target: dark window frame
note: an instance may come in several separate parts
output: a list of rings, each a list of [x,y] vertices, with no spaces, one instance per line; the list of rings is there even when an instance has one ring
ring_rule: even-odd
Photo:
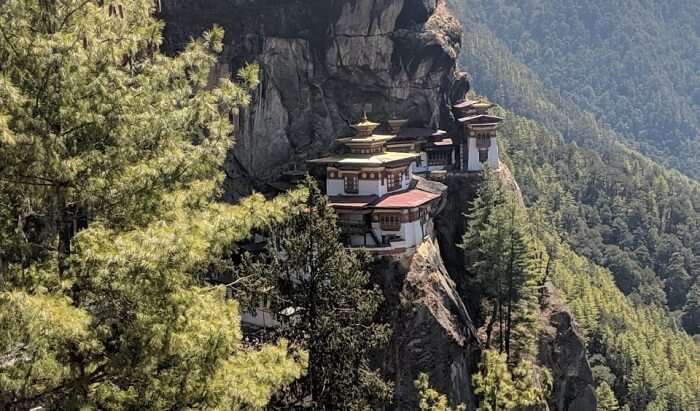
[[[401,227],[401,218],[400,214],[380,214],[379,217],[380,228],[384,231],[400,231]]]
[[[356,174],[343,175],[344,185],[344,189],[345,193],[355,194],[359,193],[359,176]]]
[[[399,190],[401,187],[401,173],[389,173],[386,178],[387,182],[387,191],[390,191],[388,192]]]
[[[482,164],[487,162],[489,157],[488,152],[490,150],[479,150],[479,162],[482,163]]]

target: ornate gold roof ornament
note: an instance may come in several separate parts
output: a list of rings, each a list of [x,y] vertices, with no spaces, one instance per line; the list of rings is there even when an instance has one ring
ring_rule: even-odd
[[[357,137],[368,137],[372,136],[374,131],[380,124],[369,121],[366,111],[363,111],[363,115],[360,122],[351,126],[358,131]]]

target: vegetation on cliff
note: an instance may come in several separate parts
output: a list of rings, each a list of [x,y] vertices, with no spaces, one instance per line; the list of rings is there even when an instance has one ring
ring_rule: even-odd
[[[247,284],[240,288],[242,301],[247,302],[250,309],[256,309],[264,300],[272,312],[291,311],[288,319],[272,332],[271,341],[283,338],[305,349],[309,355],[307,373],[274,399],[273,406],[287,409],[300,407],[323,410],[357,410],[380,409],[392,399],[392,385],[384,381],[379,371],[369,367],[369,355],[387,343],[390,334],[388,324],[374,322],[384,297],[378,287],[370,283],[369,268],[369,256],[356,254],[346,249],[339,240],[340,231],[336,224],[336,215],[310,176],[305,183],[309,193],[304,212],[293,216],[281,223],[271,225],[268,232],[271,239],[265,251],[256,255],[247,255],[238,270],[237,277],[245,280]]]
[[[518,201],[514,192],[505,188],[500,178],[492,171],[486,170],[483,181],[467,216],[468,225],[461,246],[464,250],[470,276],[469,281],[472,287],[477,287],[481,302],[480,316],[486,340],[478,371],[473,377],[474,391],[480,398],[479,411],[506,410],[537,405],[546,402],[552,379],[547,371],[534,366],[533,361],[537,355],[536,347],[539,307],[538,301],[539,287],[543,284],[545,274],[541,258],[545,254],[538,248],[539,244],[533,238],[526,210]]]

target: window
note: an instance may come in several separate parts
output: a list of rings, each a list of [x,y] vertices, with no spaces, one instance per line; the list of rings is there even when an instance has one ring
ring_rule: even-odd
[[[477,139],[477,147],[480,149],[485,149],[489,148],[491,144],[491,140],[490,137],[486,136],[479,136]]]
[[[428,154],[428,166],[436,166],[447,165],[451,163],[451,151],[429,151]]]
[[[356,194],[359,190],[358,176],[356,175],[345,175],[344,178],[344,188],[346,193]]]
[[[379,218],[380,224],[380,228],[384,231],[399,231],[401,227],[400,215],[396,214],[380,214]]]
[[[401,188],[401,174],[398,172],[394,173],[391,173],[387,175],[387,190],[389,191],[393,191],[397,190]]]
[[[479,150],[479,162],[484,163],[488,160],[488,150]]]

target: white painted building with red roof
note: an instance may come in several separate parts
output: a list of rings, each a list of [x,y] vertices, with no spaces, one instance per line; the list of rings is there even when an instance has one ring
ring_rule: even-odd
[[[457,119],[462,134],[461,143],[459,147],[460,169],[469,172],[481,172],[486,165],[493,170],[500,169],[500,162],[497,141],[497,131],[503,119],[489,114],[489,110],[495,105],[483,100],[465,100],[453,105],[453,113]]]
[[[362,122],[353,126],[358,131],[355,137],[337,140],[346,147],[346,153],[334,155],[309,161],[309,165],[325,167],[326,193],[329,197],[331,206],[336,210],[344,241],[347,246],[365,248],[375,255],[403,256],[412,254],[418,245],[433,235],[433,217],[442,196],[442,192],[434,192],[419,188],[414,177],[414,171],[424,153],[408,151],[388,151],[387,146],[397,135],[378,135],[373,133],[379,124],[368,121],[366,115]],[[445,137],[439,135],[439,142]]]

